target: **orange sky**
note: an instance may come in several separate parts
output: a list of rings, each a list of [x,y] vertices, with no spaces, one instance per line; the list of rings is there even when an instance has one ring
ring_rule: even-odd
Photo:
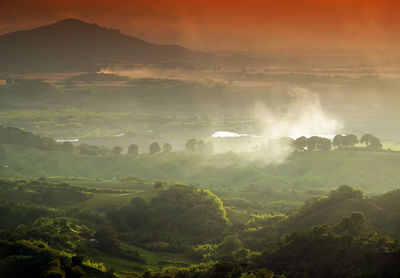
[[[55,0],[2,0],[0,7],[0,33],[29,28],[50,23],[68,17],[78,18],[90,22],[94,22],[104,26],[121,29],[122,32],[154,42],[179,44],[196,49],[209,50],[227,49],[240,50],[263,50],[281,48],[318,48],[329,49],[334,48],[355,50],[363,48],[380,49],[396,49],[400,44],[400,0],[199,0],[90,0],[86,1],[80,0],[59,1]]]

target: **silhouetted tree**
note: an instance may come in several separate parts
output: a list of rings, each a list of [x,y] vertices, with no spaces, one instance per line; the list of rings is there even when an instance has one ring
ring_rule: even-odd
[[[185,147],[186,151],[194,151],[196,150],[195,146],[196,148],[197,140],[195,139],[190,139],[186,142]]]
[[[138,145],[134,144],[131,144],[128,148],[128,155],[135,156],[139,155],[138,154],[138,152],[139,148]]]
[[[170,143],[166,143],[162,146],[163,152],[167,153],[171,151],[172,151],[172,145]]]
[[[319,148],[320,137],[316,136],[312,136],[306,140],[307,151],[311,151],[318,150]]]
[[[370,141],[369,145],[366,147],[370,150],[377,151],[382,149],[382,145],[380,141],[377,137],[373,137]]]
[[[96,232],[95,236],[98,243],[98,246],[100,250],[108,252],[112,251],[120,249],[119,248],[119,243],[117,239],[117,234],[113,227],[109,226],[105,226],[96,231]]]
[[[157,153],[161,151],[161,147],[160,146],[157,142],[154,142],[150,144],[149,149],[150,153],[153,154]]]
[[[334,146],[341,149],[342,147],[343,149],[343,140],[344,136],[340,135],[336,135],[333,139],[332,144]]]
[[[363,135],[360,140],[360,143],[367,145],[369,145],[371,141],[374,137],[372,134],[367,133]]]
[[[344,135],[342,143],[344,148],[349,149],[353,147],[354,147],[354,145],[358,143],[358,140],[356,135],[350,134],[345,136]]]
[[[207,147],[203,140],[199,140],[196,145],[195,147],[196,151],[203,153],[205,153],[207,149]]]
[[[319,149],[322,150],[326,150],[324,151],[330,150],[332,145],[331,141],[327,138],[321,138],[319,144]]]
[[[307,138],[304,136],[300,136],[302,137],[297,138],[294,143],[295,147],[297,151],[302,151],[306,150],[307,146]]]
[[[360,143],[362,143],[366,145],[366,149],[370,150],[377,151],[382,149],[382,145],[379,139],[376,137],[368,133],[362,136],[360,140]]]

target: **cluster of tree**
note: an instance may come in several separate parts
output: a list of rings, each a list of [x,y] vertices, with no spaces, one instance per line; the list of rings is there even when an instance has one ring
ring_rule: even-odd
[[[349,149],[354,147],[354,145],[358,143],[358,139],[356,135],[351,134],[349,135],[337,135],[333,138],[332,145],[339,148],[340,149]]]
[[[210,154],[213,153],[214,149],[214,145],[210,141],[206,143],[202,140],[198,140],[193,138],[187,141],[185,145],[185,150],[188,151],[194,152],[195,151],[202,153],[206,153]]]
[[[346,277],[355,272],[361,277],[399,277],[400,244],[396,240],[370,231],[369,220],[360,212],[353,212],[330,226],[307,226],[305,230],[290,229],[290,225],[320,211],[326,211],[354,201],[367,203],[376,199],[364,200],[362,191],[343,185],[324,196],[310,200],[293,217],[285,215],[258,215],[248,222],[230,225],[223,204],[219,198],[209,191],[186,185],[169,185],[156,181],[154,188],[157,194],[149,202],[140,197],[134,197],[130,203],[117,208],[104,211],[81,210],[76,206],[67,210],[57,205],[53,209],[44,206],[20,204],[7,202],[0,204],[0,216],[2,220],[0,234],[0,277],[26,277],[26,271],[31,271],[30,277],[82,277],[85,273],[89,277],[112,277],[110,273],[91,269],[75,251],[82,250],[83,254],[88,256],[94,252],[102,252],[142,264],[146,263],[136,251],[125,249],[124,241],[147,249],[174,252],[188,251],[185,255],[203,263],[186,267],[175,268],[169,267],[154,273],[146,272],[143,277],[283,277]],[[27,192],[52,191],[63,190],[62,198],[68,198],[68,193],[85,191],[84,187],[77,187],[64,183],[53,183],[44,178],[32,181],[4,180],[1,184],[3,196],[9,196],[7,190],[20,192],[25,201],[31,201]],[[253,204],[241,199],[230,199],[225,205],[242,209],[253,209]],[[384,200],[398,201],[398,191],[383,195]],[[73,255],[63,259],[56,249]],[[20,271],[15,267],[26,262]],[[89,271],[98,271],[97,275],[89,275]],[[395,215],[391,213],[390,221],[395,221]],[[139,178],[131,177],[137,183]],[[32,271],[30,267],[41,269]]]
[[[152,198],[149,203],[138,197],[133,198],[130,203],[116,210],[111,210],[107,212],[108,217],[120,231],[140,231],[143,233],[147,233],[152,236],[154,241],[164,241],[169,242],[175,237],[179,237],[184,244],[187,241],[198,242],[202,242],[206,240],[214,240],[220,238],[225,229],[229,226],[225,210],[220,199],[210,191],[196,188],[196,187],[177,184],[168,186],[163,184],[158,184],[158,195]],[[157,229],[158,233],[154,233]]]
[[[44,278],[82,278],[87,277],[110,278],[116,277],[111,271],[101,270],[85,263],[82,256],[73,253],[71,254],[59,251],[50,246],[45,242],[41,240],[35,240],[31,239],[27,240],[23,239],[16,240],[3,233],[0,242],[0,277],[8,277],[23,278],[27,277]]]
[[[171,152],[172,150],[172,145],[170,143],[166,143],[161,147],[158,142],[154,142],[149,145],[149,150],[150,154],[155,154],[161,151],[161,150],[165,153]]]
[[[6,144],[19,145],[45,150],[47,151],[60,150],[60,145],[55,140],[51,138],[33,134],[33,133],[25,131],[19,128],[9,127],[0,126],[0,143]]]
[[[44,178],[41,178],[36,180],[3,179],[0,179],[0,185],[2,188],[2,193],[12,199],[17,200],[21,197],[22,200],[28,201],[33,203],[51,205],[62,205],[80,202],[91,198],[91,195],[87,193],[87,189],[83,187],[75,186],[65,183],[57,183],[49,181]]]
[[[352,134],[348,135],[336,135],[332,141],[327,138],[316,136],[312,136],[308,138],[304,136],[298,138],[292,142],[294,149],[298,151],[307,151],[330,150],[333,146],[341,149],[353,149],[357,143],[361,143],[366,145],[365,150],[377,151],[382,149],[382,144],[378,138],[370,134],[365,134],[358,140],[357,136]]]
[[[343,219],[341,223],[334,227],[324,225],[311,227],[305,230],[295,232],[288,236],[277,249],[264,251],[262,255],[257,259],[257,263],[258,267],[267,267],[278,273],[283,273],[287,277],[351,277],[355,275],[354,277],[398,277],[400,273],[400,246],[398,242],[390,238],[373,233],[366,234],[363,232],[365,225],[362,215],[356,213],[349,218]]]
[[[0,218],[4,221],[1,221],[0,225],[0,229],[13,228],[17,226],[22,224],[27,225],[32,224],[36,220],[41,217],[55,217],[59,215],[57,211],[43,205],[38,205],[23,203],[4,201],[0,202]]]
[[[360,143],[364,144],[366,145],[366,149],[376,151],[376,150],[380,150],[382,147],[382,145],[379,139],[376,137],[368,133],[366,134],[364,134],[360,139]]]
[[[324,195],[320,197],[316,198],[311,198],[305,201],[303,205],[300,209],[296,217],[306,214],[310,212],[321,210],[328,207],[342,202],[351,199],[359,200],[363,198],[363,193],[360,189],[356,189],[347,185],[343,185],[333,190],[327,195]]]
[[[308,138],[304,136],[298,138],[293,142],[295,150],[300,151],[309,151],[330,150],[332,145],[330,140],[329,139],[317,136],[312,136]]]
[[[336,135],[333,140],[332,145],[341,149],[350,149],[354,147],[357,143],[360,143],[365,145],[367,150],[375,151],[382,150],[382,146],[380,139],[368,133],[362,136],[359,141],[356,135]]]

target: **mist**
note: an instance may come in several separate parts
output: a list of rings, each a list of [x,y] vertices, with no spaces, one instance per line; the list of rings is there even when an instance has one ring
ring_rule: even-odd
[[[400,63],[398,49],[398,4],[397,0],[365,1],[360,0],[332,1],[300,0],[293,1],[245,0],[86,1],[52,2],[7,1],[0,9],[0,31],[16,30],[0,37],[0,277],[26,278],[141,277],[151,278],[316,277],[379,277],[398,278],[400,271],[400,111]]]

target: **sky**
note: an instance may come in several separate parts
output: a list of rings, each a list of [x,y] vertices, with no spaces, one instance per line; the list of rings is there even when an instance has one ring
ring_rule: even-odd
[[[224,50],[261,52],[273,49],[302,49],[328,51],[334,50],[347,51],[375,51],[398,50],[400,45],[400,0],[394,0],[129,0],[67,0],[1,0],[0,9],[0,34],[49,24],[65,18],[75,18],[112,28],[120,29],[123,33],[161,44],[177,44],[198,50],[213,51]]]

